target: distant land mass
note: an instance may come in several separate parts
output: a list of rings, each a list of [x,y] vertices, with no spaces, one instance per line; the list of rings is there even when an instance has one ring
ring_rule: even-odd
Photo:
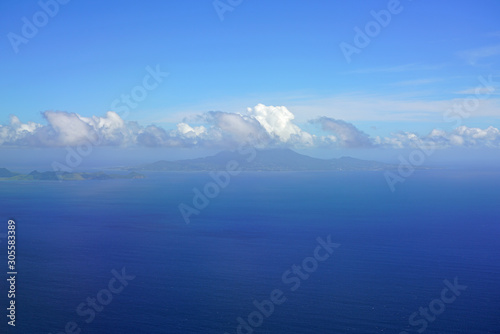
[[[57,172],[53,171],[39,172],[35,170],[28,174],[15,173],[5,168],[0,168],[0,181],[8,181],[31,180],[56,180],[69,181],[92,180],[126,179],[135,179],[144,178],[144,175],[134,172],[125,175],[113,174],[107,174],[103,172],[95,172],[91,173],[79,172]]]
[[[172,161],[161,160],[156,162],[135,167],[123,167],[119,169],[133,171],[208,171],[225,170],[229,161],[236,161],[241,170],[246,171],[352,171],[356,170],[371,171],[376,171],[392,169],[399,167],[396,165],[358,159],[350,157],[345,157],[330,159],[320,159],[300,154],[289,149],[265,149],[267,150],[239,151],[224,151],[215,155],[201,158]]]

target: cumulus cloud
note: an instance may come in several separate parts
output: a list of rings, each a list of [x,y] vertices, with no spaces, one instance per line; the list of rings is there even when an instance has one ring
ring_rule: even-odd
[[[461,126],[451,131],[435,129],[423,136],[409,132],[399,132],[387,137],[370,137],[350,123],[333,118],[323,117],[310,121],[311,124],[319,124],[329,135],[316,135],[306,132],[294,122],[294,115],[285,106],[267,106],[260,104],[253,108],[249,108],[245,114],[216,111],[204,113],[195,118],[178,123],[175,129],[165,129],[156,125],[143,126],[133,121],[125,122],[117,113],[110,111],[103,116],[84,117],[78,114],[59,111],[47,111],[43,113],[46,124],[30,122],[24,123],[16,116],[11,116],[8,125],[0,125],[0,146],[44,146],[48,147],[85,145],[90,141],[93,145],[108,146],[187,147],[233,148],[245,143],[250,143],[258,147],[342,147],[346,148],[365,147],[378,147],[409,148],[426,146],[441,147],[493,147],[500,148],[500,129],[491,126],[485,129]]]
[[[258,145],[264,145],[270,143],[270,138],[269,134],[256,119],[250,116],[233,113],[222,112],[218,111],[219,112],[210,112],[205,114],[204,118],[206,122],[212,125],[213,129],[217,131],[219,136],[217,139],[224,141],[238,144],[239,143],[245,143],[252,142]]]
[[[17,116],[11,115],[10,118],[10,124],[6,126],[0,125],[0,145],[5,144],[16,144],[25,145],[30,143],[26,139],[34,134],[42,125],[32,122],[22,123]]]
[[[110,111],[103,117],[94,116],[90,118],[83,117],[75,113],[71,113],[58,111],[47,111],[42,114],[48,124],[44,125],[31,122],[24,124],[15,116],[11,116],[10,124],[6,126],[0,126],[0,143],[10,145],[53,146],[74,146],[90,140],[94,141],[98,140],[103,145],[125,145],[131,137],[131,133],[119,115],[114,112]]]
[[[274,146],[312,146],[314,143],[314,136],[304,131],[297,125],[293,122],[294,116],[285,106],[267,106],[259,104],[253,108],[248,108],[246,114],[232,113],[217,111],[208,112],[198,117],[195,121],[204,123],[210,126],[200,133],[190,132],[192,135],[208,144],[227,147],[249,142],[257,146],[265,147]],[[183,122],[182,129],[189,129],[193,127]]]
[[[403,148],[431,147],[436,148],[463,147],[477,147],[500,148],[500,130],[492,126],[485,129],[460,126],[451,131],[446,131],[439,129],[433,129],[428,135],[420,136],[418,134],[409,132],[402,132],[394,134],[390,137],[381,138],[377,137],[373,140],[376,144],[384,147]]]
[[[84,117],[78,114],[59,111],[47,111],[42,114],[47,122],[46,126],[31,122],[23,123],[15,116],[11,116],[10,124],[4,126],[0,125],[0,145],[35,146],[75,146],[83,144],[89,141],[104,146],[125,146],[136,145],[154,147],[158,146],[167,147],[188,147],[195,146],[228,148],[235,147],[241,144],[251,142],[256,145],[264,147],[281,143],[312,142],[311,136],[292,123],[293,115],[283,107],[271,108],[259,121],[255,115],[231,113],[216,111],[208,112],[198,116],[195,121],[202,124],[192,125],[185,121],[177,124],[176,129],[167,130],[155,125],[141,126],[135,122],[125,122],[117,113],[110,111],[103,117],[94,116],[90,117]],[[266,107],[260,104],[257,109],[257,114],[262,116]],[[282,123],[278,120],[285,117]]]
[[[358,147],[369,147],[373,146],[372,142],[369,136],[365,133],[356,128],[353,124],[344,121],[326,117],[321,117],[317,119],[310,122],[313,123],[319,123],[323,130],[327,131],[332,133],[334,135],[325,137],[323,141],[326,142],[331,142],[343,147],[353,148]]]
[[[255,118],[271,137],[276,139],[283,143],[290,143],[297,144],[312,145],[314,140],[312,135],[304,131],[293,122],[295,117],[285,106],[266,106],[262,104],[259,104],[253,108],[248,108],[248,113]]]

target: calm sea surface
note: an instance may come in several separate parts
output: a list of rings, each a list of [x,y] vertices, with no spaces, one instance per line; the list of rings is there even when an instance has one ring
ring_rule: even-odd
[[[7,284],[2,279],[0,331],[16,333],[65,333],[65,326],[78,326],[82,333],[238,333],[273,333],[418,333],[500,333],[500,173],[488,171],[417,171],[391,193],[381,172],[323,172],[245,173],[232,177],[230,183],[186,224],[177,208],[181,202],[191,206],[195,187],[201,190],[211,179],[207,173],[150,173],[146,179],[73,182],[1,182],[0,187],[2,233],[6,233],[7,219],[15,219],[17,240],[16,325],[15,332],[6,326]],[[313,261],[319,238],[325,240],[340,244],[325,261]],[[281,304],[273,304],[272,314],[263,315],[253,303],[270,299],[274,290],[281,291]],[[109,283],[116,289],[123,285],[112,272],[121,273],[123,268],[128,278],[120,292],[110,293]],[[445,304],[441,292],[456,280],[461,287],[455,295],[450,289],[445,291]],[[292,266],[305,264],[310,271],[294,272]],[[6,238],[1,238],[0,248],[6,247]],[[95,308],[90,307],[87,300],[96,300]],[[321,247],[321,257],[329,254]],[[413,326],[408,320],[413,313]]]

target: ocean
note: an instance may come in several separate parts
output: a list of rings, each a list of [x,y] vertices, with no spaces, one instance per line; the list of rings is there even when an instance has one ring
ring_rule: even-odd
[[[8,326],[5,314],[0,328],[7,333],[222,333],[500,333],[500,172],[463,170],[418,170],[391,193],[382,172],[247,172],[232,177],[228,184],[196,208],[192,202],[197,188],[201,192],[212,179],[206,172],[147,173],[147,178],[135,180],[0,182],[2,233],[6,233],[9,218],[16,222],[16,327]],[[181,202],[194,210],[187,225],[179,209]],[[3,291],[0,304],[6,315],[9,301]],[[0,247],[7,247],[6,237],[0,239]],[[4,279],[1,287],[4,292],[8,287]]]

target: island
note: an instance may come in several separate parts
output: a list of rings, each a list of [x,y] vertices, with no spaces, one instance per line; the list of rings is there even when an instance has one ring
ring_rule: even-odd
[[[225,170],[228,162],[233,161],[238,162],[239,168],[243,171],[380,171],[397,169],[398,165],[359,159],[348,157],[344,157],[329,159],[324,159],[314,158],[306,155],[300,154],[290,149],[254,149],[253,148],[237,151],[223,151],[211,156],[199,158],[173,161],[162,160],[151,163],[133,167],[118,167],[115,169],[130,171],[161,171],[165,172],[180,171],[218,171]]]
[[[96,180],[126,179],[143,179],[145,176],[136,172],[131,172],[127,174],[109,174],[102,172],[60,172],[50,171],[40,172],[35,170],[27,174],[13,172],[5,168],[0,168],[0,181],[29,181],[33,180],[38,181],[73,181]]]

